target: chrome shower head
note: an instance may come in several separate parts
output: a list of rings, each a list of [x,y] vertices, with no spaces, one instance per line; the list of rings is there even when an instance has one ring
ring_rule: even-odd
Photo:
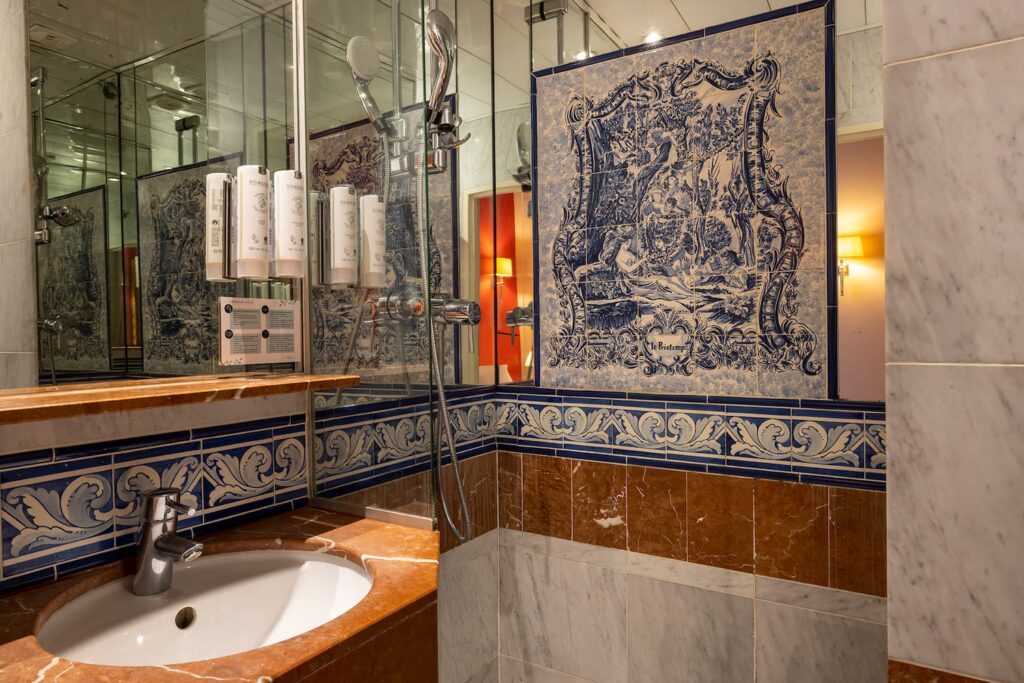
[[[380,65],[379,56],[373,41],[365,36],[355,36],[349,41],[346,52],[346,59],[351,69],[358,96],[371,123],[378,132],[383,135],[390,132],[389,126],[384,120],[379,108],[369,89],[370,83],[377,75]]]
[[[435,124],[440,123],[443,112],[443,102],[454,67],[455,58],[457,47],[455,28],[448,16],[442,11],[438,9],[432,9],[427,14],[425,20],[425,32],[427,41],[437,60],[437,71],[428,101],[430,123]]]
[[[68,227],[73,225],[82,221],[84,217],[80,211],[66,206],[61,206],[50,209],[45,217],[55,222],[62,227]]]

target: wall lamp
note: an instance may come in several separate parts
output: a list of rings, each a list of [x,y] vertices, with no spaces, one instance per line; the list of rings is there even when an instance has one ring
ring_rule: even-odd
[[[844,279],[850,275],[850,266],[845,259],[864,257],[864,252],[863,239],[859,236],[845,236],[837,238],[837,245],[839,290],[840,296],[844,296]]]

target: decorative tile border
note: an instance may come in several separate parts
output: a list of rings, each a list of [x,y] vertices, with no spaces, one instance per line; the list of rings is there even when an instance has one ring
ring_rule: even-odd
[[[885,421],[884,404],[644,394],[552,389],[523,385],[450,390],[455,440],[463,446],[462,458],[493,448],[587,460],[876,489],[885,489]],[[322,410],[317,415],[316,471],[320,496],[341,495],[429,469],[431,414],[426,395],[371,404],[357,404]]]
[[[494,400],[500,405],[515,404],[516,435],[500,434],[496,444],[502,449],[578,459],[837,485],[883,490],[885,486],[885,417],[883,404],[800,400],[751,399],[708,396],[681,396],[564,390],[512,385],[498,388]]]
[[[181,519],[178,528],[187,535],[269,512],[290,509],[307,501],[307,469],[305,453],[304,414],[252,422],[21,454],[0,459],[0,591],[39,580],[48,580],[82,568],[101,564],[134,552],[140,520],[140,493],[156,487],[175,487],[185,491],[183,501],[197,508],[195,516]]]

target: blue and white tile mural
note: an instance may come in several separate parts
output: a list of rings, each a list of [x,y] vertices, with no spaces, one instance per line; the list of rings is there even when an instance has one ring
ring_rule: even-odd
[[[37,285],[39,320],[57,320],[62,328],[58,338],[40,332],[40,368],[43,373],[49,370],[51,347],[53,363],[57,371],[109,371],[110,366],[107,306],[108,301],[106,239],[107,230],[105,188],[96,188],[50,200],[52,206],[66,206],[82,218],[66,228],[54,223],[50,223],[50,243],[37,247]]]
[[[817,9],[536,78],[536,113],[540,286],[541,382],[546,385],[742,395],[821,397],[827,396],[827,292],[824,259],[826,196],[825,9]]]
[[[139,177],[137,182],[143,370],[150,375],[183,375],[208,374],[225,371],[219,364],[219,319],[217,313],[217,299],[222,296],[238,296],[241,292],[241,283],[211,283],[206,280],[205,257],[205,176],[209,170],[206,162]],[[239,158],[234,157],[228,168],[218,170],[233,171]]]
[[[363,315],[365,298],[378,296],[381,292],[373,290],[319,286],[313,291],[313,366],[319,371],[341,371],[358,372],[364,377],[379,377],[407,371],[413,380],[421,381],[425,378],[428,340],[424,323],[370,325]],[[308,149],[312,188],[325,193],[334,186],[353,185],[359,195],[381,192],[381,150],[379,137],[370,123],[358,123],[311,136]],[[415,177],[393,178],[386,214],[386,289],[419,288],[420,279],[415,217]],[[452,292],[452,246],[453,224],[452,177],[450,171],[428,177],[431,264],[430,283],[433,291]],[[423,113],[412,110],[405,115],[409,130],[414,130]]]

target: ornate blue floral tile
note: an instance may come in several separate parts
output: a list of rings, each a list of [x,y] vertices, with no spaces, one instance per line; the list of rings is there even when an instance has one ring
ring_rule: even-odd
[[[860,423],[852,422],[835,422],[823,420],[805,420],[793,419],[793,458],[804,463],[846,465],[861,467],[861,443],[864,426]]]
[[[820,67],[813,81],[802,51],[793,52],[791,37],[776,35],[794,75],[768,45],[756,46],[757,27],[750,26],[537,79],[538,192],[542,382],[557,386],[600,386],[612,389],[754,395],[763,387],[772,396],[824,397],[826,389],[823,342],[826,329],[824,276],[794,277],[794,271],[821,268],[824,238],[824,44],[814,56]],[[824,36],[823,12],[810,12],[792,30],[800,35],[812,19]],[[577,178],[574,187],[545,190],[545,185],[565,178],[567,169]],[[802,220],[805,213],[816,220],[811,226]]]
[[[431,452],[431,422],[429,413],[421,413],[379,423],[375,425],[378,446],[374,462],[379,463],[413,457]]]
[[[726,452],[725,416],[720,414],[710,414],[669,409],[666,415],[666,432],[665,443],[669,452],[722,455]]]
[[[308,483],[308,475],[305,446],[305,435],[299,432],[276,437],[274,442],[275,482],[275,500],[279,502],[302,497],[306,495]]]
[[[651,409],[647,410],[615,409],[611,414],[609,428],[613,430],[613,441],[615,445],[640,448],[650,451],[663,451],[665,447],[666,433],[666,415],[664,411]]]
[[[275,481],[275,464],[273,452],[273,440],[227,448],[210,449],[203,455],[206,473],[204,509],[208,510],[231,507],[236,503],[273,493]]]
[[[143,512],[141,494],[157,488],[173,488],[182,491],[181,502],[197,510],[196,514],[190,517],[181,516],[178,523],[180,528],[188,528],[201,522],[203,507],[203,482],[204,474],[202,453],[199,442],[194,441],[167,447],[148,449],[115,457],[114,472],[115,496],[115,522],[119,546],[136,542]]]
[[[783,461],[788,461],[792,454],[792,429],[790,417],[783,416],[730,415],[725,418],[726,450],[727,456]]]
[[[57,464],[51,464],[6,471],[0,484],[0,509],[2,513],[2,540],[3,575],[9,577],[79,556],[112,548],[114,544],[114,518],[112,469],[110,455]]]
[[[334,428],[318,433],[318,440],[323,443],[318,445],[315,464],[316,468],[316,479],[319,484],[338,476],[356,470],[368,468],[374,464],[374,460],[378,452],[378,444],[375,425],[370,423],[357,426]]]
[[[886,424],[882,422],[867,422],[864,427],[863,438],[863,449],[864,467],[883,470],[887,467],[886,444]]]

